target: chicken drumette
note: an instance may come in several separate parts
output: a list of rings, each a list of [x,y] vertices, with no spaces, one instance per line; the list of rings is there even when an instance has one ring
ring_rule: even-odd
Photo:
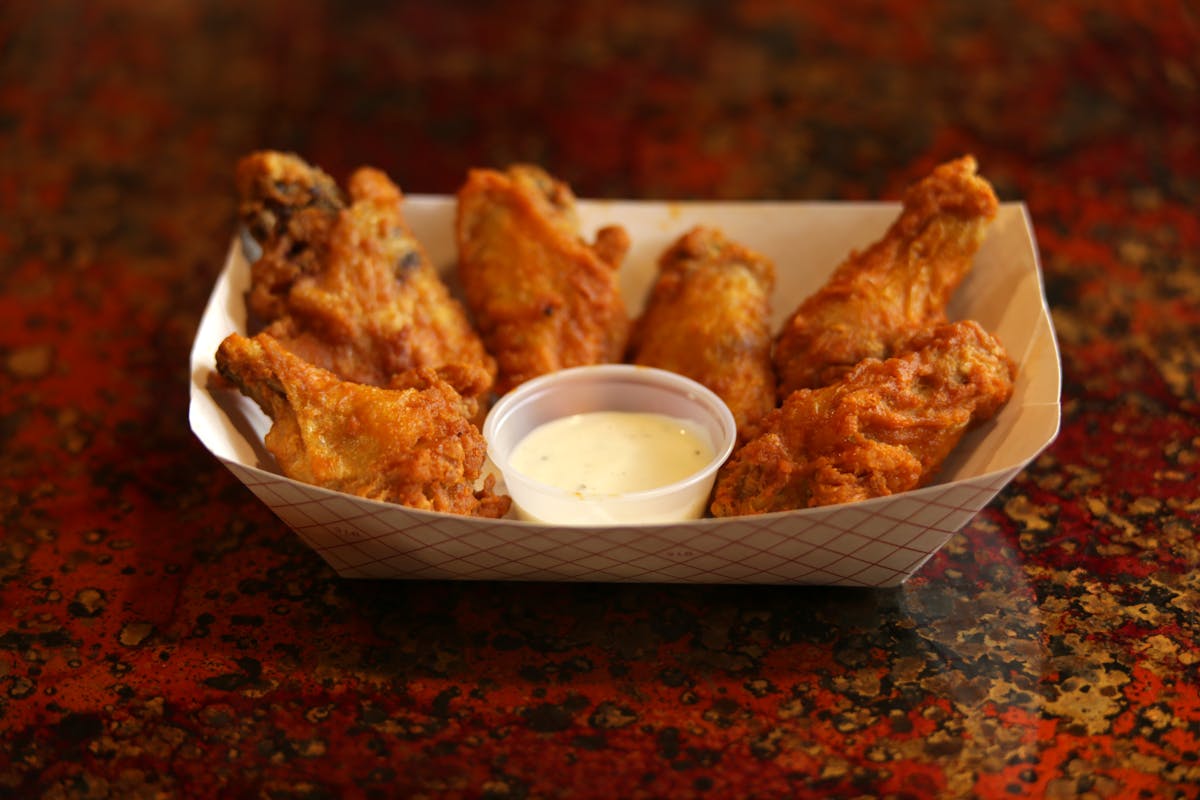
[[[758,419],[775,407],[775,379],[771,359],[770,298],[775,279],[775,266],[768,258],[728,239],[719,229],[699,225],[683,234],[660,256],[658,275],[645,309],[634,325],[628,358],[635,363],[670,370],[694,379],[719,395],[730,408],[743,438]]]
[[[956,288],[969,270],[989,223],[998,211],[998,201],[989,183],[977,175],[975,158],[968,156],[938,166],[931,174],[909,188],[903,198],[903,209],[882,238],[863,251],[850,254],[820,290],[805,299],[786,321],[777,338],[773,356],[779,383],[779,400],[784,400],[796,389],[815,388],[832,382],[865,358],[886,358],[904,346],[910,338],[945,320],[945,308]]]

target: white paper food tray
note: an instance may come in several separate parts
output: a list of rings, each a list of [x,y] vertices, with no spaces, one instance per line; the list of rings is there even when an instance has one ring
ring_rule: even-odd
[[[966,435],[932,486],[865,502],[762,515],[667,524],[590,528],[550,526],[511,519],[489,520],[415,510],[319,488],[282,477],[261,442],[271,423],[253,402],[232,390],[208,390],[218,344],[231,331],[245,332],[244,294],[250,269],[236,236],[197,332],[191,356],[190,425],[203,444],[343,577],[368,578],[895,586],[907,579],[1056,437],[1060,418],[1060,362],[1050,316],[1046,305],[1033,232],[1023,203],[1003,203],[969,274],[949,305],[951,319],[973,318],[999,337],[1020,367],[1013,398],[995,419]],[[633,243],[622,269],[623,293],[635,314],[652,285],[659,253],[696,223],[719,227],[731,238],[774,259],[779,276],[773,300],[775,328],[852,250],[866,247],[882,234],[901,209],[894,203],[676,203],[583,200],[578,207],[585,232],[609,223],[624,225]],[[405,200],[406,219],[452,287],[456,251],[453,238],[454,198],[445,196],[411,196]]]

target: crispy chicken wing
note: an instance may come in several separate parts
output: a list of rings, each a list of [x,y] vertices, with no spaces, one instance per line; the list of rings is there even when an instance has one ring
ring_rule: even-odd
[[[459,274],[465,297],[488,349],[498,362],[497,392],[504,392],[533,377],[567,367],[617,361],[623,356],[630,323],[618,283],[618,270],[630,243],[625,229],[615,226],[601,228],[591,246],[580,235],[574,197],[569,187],[533,165],[516,165],[504,171],[473,169],[458,194],[456,229],[459,258]]]
[[[797,390],[776,410],[762,420],[760,434],[736,451],[719,472],[711,510],[715,516],[745,515],[856,501],[909,490],[928,482],[969,427],[993,416],[1011,396],[1016,369],[998,341],[972,320],[942,325],[909,341],[909,350],[888,360],[867,359],[828,387]]]
[[[770,299],[776,272],[771,260],[729,239],[717,228],[697,226],[680,237],[660,256],[658,275],[645,309],[635,323],[630,344],[629,359],[634,363],[662,368],[685,375],[715,391],[732,410],[741,437],[747,436],[753,423],[775,407],[775,379],[771,359]]]
[[[250,300],[254,311],[268,323],[263,330],[299,356],[350,381],[386,387],[394,375],[410,369],[460,363],[495,375],[495,364],[472,326],[462,305],[453,297],[402,217],[403,192],[381,171],[365,167],[354,172],[348,183],[349,205],[342,205],[331,179],[293,156],[258,152],[239,163],[238,182],[243,192],[242,211],[250,230],[263,241],[263,255],[253,267]]]
[[[258,325],[268,323],[286,313],[288,293],[298,277],[317,274],[325,262],[329,232],[346,201],[333,178],[293,154],[270,151],[258,151],[242,158],[235,168],[235,183],[239,200],[238,213],[244,227],[263,250],[251,267],[251,289],[247,298],[248,308]]]
[[[998,202],[989,182],[976,175],[976,161],[969,156],[942,165],[906,191],[902,211],[883,237],[864,251],[852,253],[837,269],[822,288],[802,302],[785,323],[775,342],[774,358],[781,401],[797,389],[818,387],[830,383],[865,358],[887,358],[914,335],[944,320],[945,306],[972,264],[988,224],[997,212]]]
[[[264,441],[285,475],[294,479],[368,498],[429,510],[494,518],[505,515],[511,499],[493,493],[493,477],[481,480],[487,451],[483,436],[468,418],[474,414],[474,402],[464,398],[444,377],[471,383],[479,380],[478,374],[457,365],[440,374],[431,368],[420,368],[397,377],[404,388],[388,389],[346,381],[293,355],[266,333],[249,338],[233,333],[222,342],[215,357],[219,373],[257,403],[274,421]]]

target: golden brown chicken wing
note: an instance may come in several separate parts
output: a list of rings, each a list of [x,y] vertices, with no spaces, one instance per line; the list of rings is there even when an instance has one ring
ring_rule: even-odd
[[[294,479],[359,496],[428,510],[495,518],[505,515],[511,502],[507,496],[493,494],[493,477],[481,480],[487,447],[479,430],[469,421],[475,406],[432,368],[422,368],[399,376],[406,389],[387,389],[346,381],[293,355],[265,333],[249,338],[234,333],[223,340],[216,355],[217,371],[265,410],[274,422],[264,441],[285,475]],[[457,365],[447,373],[469,383],[479,379]]]
[[[802,302],[785,323],[778,336],[773,357],[779,381],[779,399],[784,399],[797,389],[818,387],[830,383],[865,358],[887,358],[915,334],[943,321],[946,304],[968,270],[984,236],[986,226],[997,212],[998,202],[989,182],[976,175],[976,161],[969,156],[943,164],[905,192],[902,211],[883,237],[864,251],[852,253],[835,271],[825,286]]]
[[[566,367],[618,361],[624,354],[630,322],[619,288],[618,270],[630,243],[623,227],[605,227],[597,232],[595,244],[589,245],[580,235],[574,197],[569,187],[533,165],[516,165],[503,172],[481,169],[471,170],[459,192],[456,225],[460,280],[470,309],[488,349],[498,362],[497,392],[502,393],[531,378]]]
[[[910,341],[911,350],[887,360],[867,359],[834,383],[822,388],[796,390],[780,408],[761,420],[761,434],[736,451],[718,473],[711,510],[715,516],[745,515],[857,501],[908,490],[927,483],[969,427],[993,416],[1012,395],[1015,368],[999,342],[972,320],[942,325]]]
[[[244,187],[243,210],[253,230],[264,236],[263,255],[253,268],[250,299],[257,313],[269,321],[264,330],[299,356],[350,381],[386,387],[395,375],[413,368],[461,363],[495,376],[495,363],[472,326],[463,306],[452,296],[402,217],[402,191],[379,170],[361,167],[348,180],[349,206],[338,207],[330,193],[334,189],[321,173],[294,158],[268,153],[251,156],[239,165],[239,183]]]
[[[645,309],[635,323],[630,343],[629,360],[635,363],[669,370],[694,379],[717,393],[732,410],[741,437],[747,436],[753,423],[775,407],[775,378],[771,360],[770,296],[775,284],[775,266],[768,258],[730,240],[717,228],[697,226],[680,237],[660,256],[658,275]]]

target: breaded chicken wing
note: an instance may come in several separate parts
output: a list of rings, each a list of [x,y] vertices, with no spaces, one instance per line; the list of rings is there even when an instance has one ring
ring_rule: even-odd
[[[254,154],[239,165],[239,182],[247,192],[242,206],[252,229],[264,237],[263,255],[253,267],[251,301],[259,300],[255,310],[269,321],[264,330],[298,356],[351,381],[386,387],[394,375],[418,367],[438,367],[459,362],[495,376],[495,364],[467,317],[464,307],[453,297],[402,217],[402,191],[380,170],[360,167],[348,181],[349,205],[337,207],[323,174],[294,158],[268,154]]]
[[[627,233],[619,226],[602,227],[591,246],[581,236],[571,188],[533,165],[516,165],[505,171],[472,169],[458,194],[456,225],[460,279],[467,303],[487,347],[498,363],[497,393],[502,393],[529,379],[562,368],[621,360],[631,324],[619,290],[618,269],[630,245]]]
[[[998,201],[989,182],[976,175],[976,161],[969,156],[943,164],[905,192],[902,211],[883,237],[864,251],[852,253],[837,269],[822,288],[802,302],[785,323],[777,338],[773,357],[779,381],[779,399],[784,399],[797,389],[818,387],[832,382],[864,358],[887,358],[916,334],[944,320],[945,309],[950,297],[968,272],[989,223],[997,213]]]
[[[747,436],[753,423],[775,407],[775,378],[771,360],[770,297],[776,277],[772,260],[728,239],[720,229],[698,225],[681,236],[660,256],[656,280],[645,309],[634,324],[628,359],[634,363],[665,369],[682,374],[708,387],[724,400],[733,413],[741,437]]]
[[[718,473],[711,510],[715,516],[745,515],[857,501],[909,490],[927,483],[969,427],[993,416],[1011,397],[1016,369],[999,342],[972,320],[942,325],[911,340],[907,352],[886,360],[866,359],[835,383],[821,388],[797,390],[776,410],[762,420],[760,434],[735,452]]]
[[[251,289],[247,298],[248,308],[258,325],[269,323],[285,313],[288,293],[298,277],[317,274],[325,262],[329,232],[345,202],[341,192],[332,177],[293,154],[274,151],[258,151],[244,157],[236,164],[235,175],[239,218],[247,231],[262,249],[261,256],[251,265]]]
[[[496,518],[508,512],[510,498],[493,494],[493,477],[481,481],[487,448],[480,431],[469,421],[475,406],[432,368],[420,368],[398,377],[405,388],[389,389],[348,382],[293,355],[266,333],[250,338],[234,333],[221,342],[215,358],[219,373],[259,405],[274,421],[264,441],[285,475],[294,479],[359,496],[428,510]],[[469,383],[479,377],[455,365],[448,373]]]

